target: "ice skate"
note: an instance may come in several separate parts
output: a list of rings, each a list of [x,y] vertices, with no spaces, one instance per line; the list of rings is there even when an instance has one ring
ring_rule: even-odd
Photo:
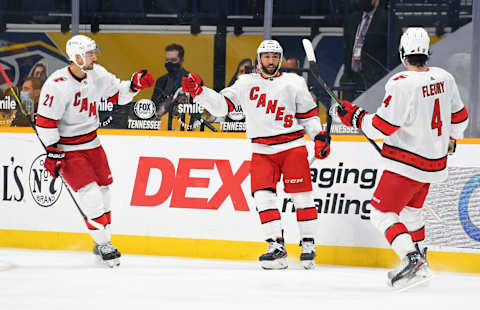
[[[286,269],[288,266],[286,259],[287,255],[285,247],[283,238],[279,238],[275,240],[271,239],[267,240],[268,244],[268,248],[266,253],[262,254],[259,258],[262,268],[267,270],[280,269]]]
[[[416,250],[407,254],[398,267],[388,273],[388,285],[401,291],[402,291],[425,283],[431,279],[432,275],[427,261],[426,260],[426,255],[427,247],[420,251],[417,244],[416,245]]]
[[[313,238],[303,238],[300,244],[302,247],[302,252],[300,256],[300,260],[302,263],[305,269],[311,269],[315,268],[314,258],[316,257],[315,245],[314,240]]]
[[[120,266],[120,261],[121,253],[110,243],[112,242],[108,242],[108,243],[104,245],[100,245],[96,244],[93,249],[93,253],[99,260],[101,262],[111,268]]]

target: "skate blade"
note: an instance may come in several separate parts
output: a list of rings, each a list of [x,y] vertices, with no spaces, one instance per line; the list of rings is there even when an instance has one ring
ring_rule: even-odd
[[[398,283],[399,284],[393,286],[394,289],[398,292],[402,292],[407,290],[413,288],[420,286],[426,286],[433,276],[434,275],[427,275],[429,276],[425,276],[415,277],[410,280],[406,282]]]
[[[288,268],[288,266],[287,262],[285,258],[281,258],[271,261],[261,261],[261,267],[266,270],[280,270]]]
[[[308,270],[313,269],[316,267],[316,266],[313,260],[306,260],[302,261],[302,262],[304,269]]]
[[[106,266],[110,268],[115,268],[120,266],[120,259],[118,258],[113,259],[105,261],[99,256],[96,256],[96,261],[99,265],[104,266]]]

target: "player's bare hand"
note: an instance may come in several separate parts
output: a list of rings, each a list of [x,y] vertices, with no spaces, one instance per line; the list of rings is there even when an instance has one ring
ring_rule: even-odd
[[[318,159],[323,159],[327,158],[330,153],[330,137],[331,136],[327,135],[326,131],[321,131],[314,137],[315,147],[314,156]]]
[[[342,109],[338,108],[337,113],[343,124],[347,126],[357,128],[361,128],[361,123],[362,119],[368,112],[356,105],[346,100],[342,100]]]
[[[154,83],[154,79],[150,72],[144,69],[143,69],[132,74],[130,88],[134,91],[138,91],[143,89],[152,87]]]
[[[197,74],[193,73],[189,73],[189,74],[183,77],[182,80],[182,90],[183,92],[187,92],[194,98],[202,93],[203,89],[203,82],[199,76]]]

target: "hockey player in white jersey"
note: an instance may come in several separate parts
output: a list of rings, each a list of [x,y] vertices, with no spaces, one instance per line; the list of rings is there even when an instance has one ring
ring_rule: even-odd
[[[113,180],[106,156],[97,134],[99,123],[98,109],[102,97],[115,104],[126,104],[132,100],[139,90],[153,86],[154,79],[146,69],[133,74],[130,81],[121,81],[97,63],[97,46],[94,40],[84,35],[75,35],[66,43],[66,52],[72,64],[51,74],[43,86],[41,92],[36,121],[36,128],[40,138],[46,147],[47,156],[43,167],[55,178],[60,175],[77,194],[79,201],[79,205],[86,217],[98,224],[96,228],[86,221],[87,228],[95,243],[94,252],[105,263],[111,267],[119,265],[120,252],[111,244],[110,226],[111,222],[110,192],[109,187]]]
[[[279,43],[274,40],[264,40],[257,49],[258,68],[257,73],[241,75],[232,86],[224,89],[219,93],[204,86],[198,75],[191,73],[182,79],[182,88],[211,113],[216,116],[223,116],[240,105],[246,116],[247,137],[251,139],[252,145],[251,178],[251,189],[269,250],[259,258],[263,269],[287,269],[286,255],[281,218],[276,199],[276,186],[283,173],[284,191],[290,194],[296,209],[296,214],[300,233],[302,250],[301,259],[306,269],[313,268],[315,255],[315,243],[314,239],[317,227],[317,210],[313,201],[310,171],[304,137],[305,131],[315,143],[315,156],[321,159],[326,158],[330,151],[330,139],[322,129],[318,114],[318,109],[310,94],[303,78],[293,73],[279,73],[283,52]]]
[[[371,223],[379,230],[402,260],[400,266],[388,273],[388,282],[392,287],[401,288],[412,287],[428,280],[431,276],[426,257],[426,248],[423,243],[425,236],[425,224],[421,212],[430,184],[444,181],[447,177],[447,157],[455,152],[456,140],[462,137],[468,122],[468,114],[460,97],[456,83],[452,75],[440,68],[426,66],[429,55],[429,35],[423,28],[408,28],[401,37],[399,49],[401,59],[407,70],[393,75],[385,85],[385,98],[374,115],[347,101],[343,101],[344,112],[339,111],[339,116],[345,125],[359,128],[371,139],[384,138],[384,143],[381,152],[385,166],[384,171],[371,201],[372,206]]]

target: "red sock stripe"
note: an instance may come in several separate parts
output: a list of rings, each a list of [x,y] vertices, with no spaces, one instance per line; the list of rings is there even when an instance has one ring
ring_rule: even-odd
[[[108,223],[108,222],[106,214],[103,214],[103,215],[97,218],[91,220],[93,221],[100,224],[105,227]],[[89,230],[97,230],[97,228],[92,225],[87,221],[85,221]]]
[[[396,223],[391,226],[385,231],[385,236],[390,245],[391,245],[395,238],[401,234],[406,233],[408,233],[408,230],[404,224],[400,223]]]
[[[423,225],[423,227],[415,231],[411,231],[409,232],[411,236],[413,242],[417,242],[422,241],[425,239],[425,228]]]
[[[314,207],[310,207],[312,208],[296,209],[297,222],[298,221],[308,221],[317,219],[318,215],[317,209]]]
[[[109,211],[104,214],[106,216],[107,220],[107,224],[111,224],[111,211]]]
[[[281,217],[278,209],[269,209],[271,210],[267,210],[259,212],[260,220],[262,224],[263,224],[276,220],[280,220]]]

